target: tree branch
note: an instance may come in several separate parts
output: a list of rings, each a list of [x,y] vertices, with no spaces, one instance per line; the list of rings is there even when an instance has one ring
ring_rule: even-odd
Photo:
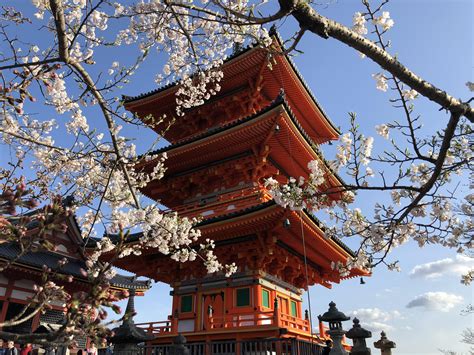
[[[319,14],[304,0],[279,0],[280,5],[285,8],[289,7],[294,9],[291,14],[296,19],[300,26],[326,39],[331,37],[340,41],[364,54],[378,64],[384,69],[390,72],[404,83],[414,89],[420,94],[437,103],[443,108],[448,110],[454,114],[467,117],[472,122],[474,122],[474,109],[469,105],[457,99],[423,79],[410,70],[387,52],[373,42],[358,34],[341,24]]]

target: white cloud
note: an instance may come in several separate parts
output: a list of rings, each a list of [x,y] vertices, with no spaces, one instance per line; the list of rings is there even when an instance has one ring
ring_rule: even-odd
[[[455,275],[459,276],[467,272],[474,267],[474,259],[463,255],[458,255],[454,258],[448,258],[439,260],[432,262],[419,265],[416,266],[410,271],[409,275],[414,278],[423,277],[421,278],[432,279],[438,278],[444,275]]]
[[[434,310],[438,311],[447,312],[463,301],[463,297],[457,295],[444,292],[427,292],[417,296],[407,304],[407,308],[421,307],[425,308],[429,310]]]
[[[362,308],[351,312],[349,316],[356,317],[360,320],[361,326],[365,328],[374,332],[378,332],[383,330],[388,331],[395,329],[391,322],[396,319],[402,319],[401,313],[395,310],[391,311],[385,311],[378,308]]]

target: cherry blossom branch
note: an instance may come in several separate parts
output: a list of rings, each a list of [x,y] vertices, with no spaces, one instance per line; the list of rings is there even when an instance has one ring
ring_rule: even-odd
[[[19,68],[26,67],[28,68],[33,67],[37,67],[41,65],[46,64],[61,62],[61,58],[57,57],[53,58],[41,60],[36,62],[20,63],[11,64],[11,65],[0,66],[0,70],[5,70]]]
[[[291,4],[280,4],[280,9],[275,13],[269,16],[263,17],[255,17],[251,15],[246,14],[242,14],[241,12],[234,10],[227,5],[223,4],[220,0],[213,0],[212,2],[225,11],[247,23],[249,22],[253,24],[260,25],[277,21],[291,14],[294,8]],[[200,9],[201,12],[204,9]]]
[[[24,306],[23,310],[17,315],[13,318],[0,323],[0,327],[4,328],[7,327],[12,327],[23,323],[31,319],[38,313],[44,309],[44,307],[48,302],[48,300],[45,300],[37,305],[29,314],[24,317],[23,316],[32,304],[31,302]]]
[[[66,31],[66,25],[63,8],[62,1],[54,0],[49,0],[49,2],[54,21],[56,29],[58,42],[58,52],[60,57],[63,62],[68,63],[69,61],[69,54],[67,42]]]
[[[124,164],[118,143],[116,137],[113,119],[112,118],[107,108],[107,105],[102,95],[96,88],[94,83],[92,79],[87,72],[79,62],[73,62],[68,64],[75,69],[82,78],[89,89],[94,96],[97,100],[106,121],[110,134],[112,142],[115,152],[117,155],[117,160],[124,175],[133,198],[137,208],[141,207],[134,188],[131,182],[129,174],[127,169]]]
[[[420,192],[412,202],[407,206],[405,210],[396,221],[397,224],[402,222],[405,217],[409,214],[412,209],[418,205],[418,204],[423,198],[431,189],[435,184],[442,170],[447,153],[451,145],[451,141],[459,121],[461,113],[452,113],[451,117],[445,130],[443,140],[436,161],[435,166],[430,178],[421,188]]]
[[[39,141],[29,137],[5,130],[0,128],[0,133],[6,134],[19,139],[22,140],[32,143],[36,145],[43,146],[51,149],[60,151],[64,151],[64,149],[44,142]]]
[[[82,29],[85,25],[94,11],[96,11],[104,2],[104,0],[99,0],[97,4],[90,9],[86,14],[82,20],[81,23],[75,32],[71,40],[69,45],[68,50],[71,50],[75,42],[77,37],[82,33]]]
[[[75,61],[70,61],[69,52],[67,44],[66,29],[64,14],[61,3],[56,0],[51,0],[49,1],[54,20],[57,34],[59,55],[62,61],[76,70],[98,102],[107,124],[118,161],[126,179],[132,196],[137,207],[141,206],[135,193],[134,188],[131,182],[129,174],[122,160],[120,151],[114,131],[114,124],[107,108],[107,104],[101,93],[97,90],[94,82],[88,73],[81,64]]]
[[[183,34],[184,34],[193,53],[194,57],[197,63],[199,59],[197,55],[193,40],[189,33],[183,25],[180,18],[179,17],[174,9],[172,4],[171,4],[166,0],[164,0],[165,4],[170,8],[171,12]]]

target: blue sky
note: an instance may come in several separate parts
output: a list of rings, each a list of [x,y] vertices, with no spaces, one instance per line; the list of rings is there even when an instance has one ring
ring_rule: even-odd
[[[392,257],[401,261],[402,272],[398,273],[377,268],[371,278],[366,278],[366,285],[360,285],[358,279],[348,280],[330,290],[320,286],[311,287],[310,292],[313,316],[324,313],[331,299],[338,304],[339,309],[347,313],[359,310],[362,325],[375,322],[387,324],[388,337],[397,343],[396,354],[437,354],[440,347],[467,353],[468,346],[460,343],[460,334],[465,327],[474,327],[472,317],[460,316],[461,309],[473,299],[472,287],[467,287],[460,284],[456,266],[462,263],[453,251],[439,247],[429,246],[421,249],[409,242],[395,251]],[[388,32],[393,45],[391,50],[400,60],[416,73],[457,97],[468,98],[469,94],[464,82],[473,80],[473,2],[469,0],[397,0],[386,7],[395,21],[395,26]],[[388,101],[389,95],[376,90],[372,74],[380,71],[369,59],[362,59],[351,49],[333,40],[326,40],[307,34],[298,47],[305,53],[293,58],[299,69],[320,103],[333,121],[345,131],[348,126],[348,111],[357,112],[363,133],[367,135],[375,135],[374,126],[395,119],[399,112],[390,107]],[[156,321],[166,319],[171,309],[168,285],[157,283],[144,297],[137,300],[137,321]],[[157,67],[164,59],[154,54],[147,63],[139,69],[129,85],[118,94],[134,95],[153,89],[156,85],[153,80]],[[316,6],[320,12],[349,26],[352,22],[352,15],[357,11],[363,11],[360,1],[330,1],[327,6]],[[416,99],[417,112],[422,114],[427,130],[439,128],[448,117],[427,99]],[[115,60],[128,62],[126,48],[108,48],[98,53],[97,60],[107,63],[105,69]],[[143,142],[150,142],[156,137],[150,130],[125,128],[130,135],[139,138],[139,148],[145,149]],[[381,197],[376,194],[365,195],[356,204],[363,210],[371,209],[373,202]],[[410,272],[418,265],[436,262],[445,259],[453,260],[430,265],[418,272],[418,277],[410,276]],[[447,300],[441,297],[440,292],[455,295],[453,307],[446,311]],[[10,150],[6,147],[0,146],[0,160],[2,164],[9,160]],[[416,302],[417,307],[406,308],[417,297],[430,292],[431,302],[426,301],[426,296]],[[47,108],[39,108],[38,113],[46,118],[54,117],[54,112]],[[289,34],[293,25],[290,20],[280,30],[283,37]],[[435,267],[440,275],[430,278],[424,277]],[[26,9],[30,1],[20,0],[15,2]],[[436,300],[441,300],[444,310],[437,306]],[[372,340],[377,340],[379,335],[377,330]],[[46,37],[37,40],[46,43]],[[92,108],[88,113],[95,114]]]

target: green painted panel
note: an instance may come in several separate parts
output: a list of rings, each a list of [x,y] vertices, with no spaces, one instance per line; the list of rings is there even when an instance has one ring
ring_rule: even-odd
[[[295,301],[291,301],[291,316],[296,317],[297,317],[297,305]]]
[[[262,289],[262,305],[265,307],[270,308],[270,292],[268,290]]]

